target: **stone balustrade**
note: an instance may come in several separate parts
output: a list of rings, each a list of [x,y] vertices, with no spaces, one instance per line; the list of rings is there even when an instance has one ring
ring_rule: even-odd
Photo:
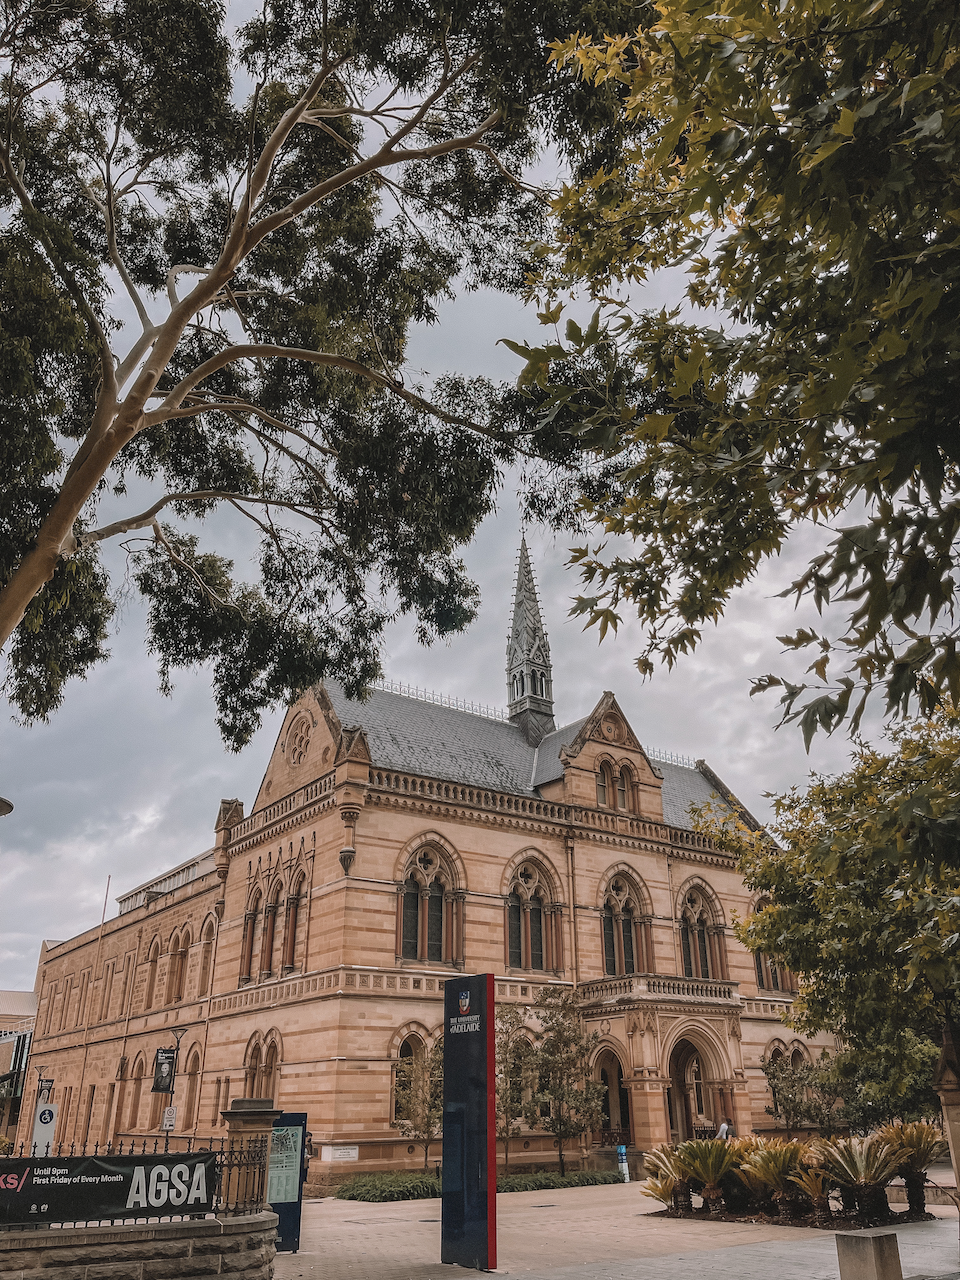
[[[642,974],[635,974],[608,978],[580,984],[578,993],[583,1003],[590,1004],[629,1001],[717,1003],[740,1007],[739,984],[731,981]]]

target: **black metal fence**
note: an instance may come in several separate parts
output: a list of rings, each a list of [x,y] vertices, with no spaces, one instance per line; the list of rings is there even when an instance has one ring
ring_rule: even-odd
[[[20,1170],[38,1172],[36,1164],[94,1158],[107,1173],[112,1169],[128,1171],[136,1159],[161,1162],[174,1168],[177,1155],[192,1157],[208,1156],[214,1171],[213,1184],[201,1212],[190,1212],[188,1203],[177,1209],[175,1197],[161,1213],[144,1206],[142,1212],[122,1211],[92,1219],[81,1215],[79,1200],[76,1214],[62,1211],[42,1222],[25,1216],[31,1207],[19,1215],[12,1204],[0,1204],[0,1229],[22,1230],[25,1226],[84,1225],[92,1222],[147,1221],[239,1215],[258,1212],[264,1207],[269,1146],[268,1137],[201,1137],[170,1135],[155,1135],[105,1143],[21,1144],[0,1155],[0,1201],[9,1200]],[[60,1190],[55,1198],[69,1210],[70,1195]],[[33,1198],[41,1202],[45,1193],[36,1191]],[[69,1167],[54,1172],[67,1173]],[[46,1209],[46,1204],[32,1207]]]

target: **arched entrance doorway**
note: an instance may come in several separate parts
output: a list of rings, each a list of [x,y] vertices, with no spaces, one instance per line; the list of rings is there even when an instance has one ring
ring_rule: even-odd
[[[612,1050],[606,1049],[598,1057],[596,1067],[598,1079],[606,1086],[602,1107],[602,1130],[600,1136],[600,1146],[632,1145],[629,1097],[629,1092],[624,1084],[622,1066],[618,1057]]]
[[[716,1115],[717,1105],[716,1086],[708,1077],[708,1068],[702,1054],[690,1040],[682,1039],[677,1042],[670,1056],[669,1071],[669,1084],[666,1097],[671,1142],[681,1142],[696,1137],[712,1136],[723,1117]]]

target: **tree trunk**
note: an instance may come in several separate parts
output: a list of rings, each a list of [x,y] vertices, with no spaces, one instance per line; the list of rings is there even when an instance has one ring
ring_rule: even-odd
[[[840,1186],[839,1191],[841,1199],[843,1213],[848,1216],[855,1216],[858,1211],[858,1199],[856,1189],[851,1186]]]
[[[722,1200],[722,1194],[718,1185],[711,1184],[704,1187],[702,1193],[703,1203],[709,1215],[714,1215],[720,1212],[719,1202]]]
[[[558,1156],[561,1176],[565,1176],[565,1165],[563,1145],[563,1139],[558,1139]]]
[[[875,1184],[866,1183],[857,1188],[858,1215],[863,1226],[867,1227],[886,1224],[890,1219],[891,1213],[887,1199],[885,1187]]]
[[[902,1175],[906,1191],[908,1206],[908,1211],[911,1216],[923,1217],[926,1213],[925,1194],[925,1187],[926,1177],[924,1172],[919,1173],[904,1170]]]
[[[815,1219],[815,1223],[817,1227],[829,1229],[833,1224],[833,1217],[828,1196],[822,1196],[814,1199],[813,1203]]]
[[[792,1196],[786,1193],[775,1193],[773,1198],[778,1207],[778,1216],[780,1220],[785,1223],[793,1222],[795,1215],[794,1211],[795,1207],[794,1201]]]
[[[693,1212],[690,1184],[688,1180],[678,1180],[675,1184],[673,1195],[675,1207],[678,1214],[682,1217]]]
[[[509,1145],[510,1139],[507,1137],[503,1139],[504,1145],[504,1161],[505,1173],[508,1173],[509,1167]]]

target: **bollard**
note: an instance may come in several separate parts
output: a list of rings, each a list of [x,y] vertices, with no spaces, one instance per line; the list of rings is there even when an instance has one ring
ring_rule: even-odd
[[[837,1232],[836,1238],[840,1276],[840,1280],[903,1280],[896,1231],[880,1228],[854,1232]]]

